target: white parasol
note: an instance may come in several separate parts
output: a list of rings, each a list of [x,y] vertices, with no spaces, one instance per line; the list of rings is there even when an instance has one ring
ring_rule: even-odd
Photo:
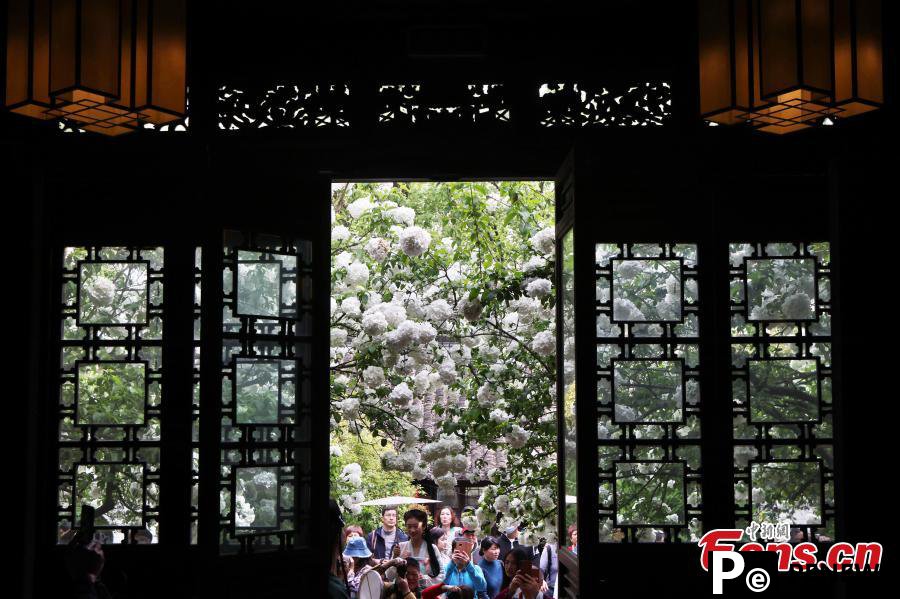
[[[391,496],[382,498],[369,500],[360,503],[357,505],[366,506],[379,506],[404,505],[418,503],[422,504],[431,503],[442,503],[441,501],[425,498],[402,496]]]

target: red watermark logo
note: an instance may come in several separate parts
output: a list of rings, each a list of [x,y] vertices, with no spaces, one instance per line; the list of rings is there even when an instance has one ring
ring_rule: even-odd
[[[828,547],[822,560],[817,556],[819,549],[815,544],[808,542],[793,544],[786,542],[772,542],[762,543],[753,541],[738,545],[742,538],[744,531],[740,529],[715,529],[708,532],[699,540],[698,545],[701,549],[700,564],[704,571],[710,571],[710,562],[712,558],[713,594],[722,594],[722,581],[735,579],[743,574],[745,562],[741,553],[767,551],[777,553],[778,572],[812,569],[840,572],[846,569],[876,571],[880,568],[883,548],[879,542],[864,542],[853,544],[845,542],[837,542]],[[747,586],[751,591],[760,592],[768,588],[770,580],[769,573],[759,567],[749,572],[745,578]],[[731,568],[725,569],[725,561],[729,562]]]

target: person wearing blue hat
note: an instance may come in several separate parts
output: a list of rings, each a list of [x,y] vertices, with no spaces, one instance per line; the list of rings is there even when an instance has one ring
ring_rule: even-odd
[[[398,565],[403,561],[398,559],[387,560],[373,567],[371,558],[373,554],[369,549],[363,537],[355,536],[348,539],[347,544],[343,552],[343,557],[352,559],[353,565],[352,570],[347,576],[347,580],[348,586],[351,592],[351,599],[358,593],[360,582],[363,576],[371,570],[375,570],[380,574],[389,567]]]

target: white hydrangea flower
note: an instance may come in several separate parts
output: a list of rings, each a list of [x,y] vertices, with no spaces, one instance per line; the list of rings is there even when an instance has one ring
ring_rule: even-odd
[[[644,316],[640,309],[630,300],[626,298],[616,298],[613,303],[613,308],[614,318],[619,321],[636,321],[643,320]]]
[[[536,278],[526,285],[526,294],[531,297],[536,298],[542,298],[550,295],[552,288],[552,284],[548,279],[542,278]]]
[[[404,224],[408,226],[412,226],[416,215],[415,210],[409,207],[404,207],[400,207],[392,208],[386,212],[387,214],[394,222]]]
[[[553,333],[550,331],[541,331],[536,334],[532,340],[531,346],[532,350],[539,355],[544,356],[550,356],[555,350],[555,339]]]
[[[530,240],[532,247],[539,252],[545,254],[549,254],[553,253],[555,245],[555,230],[551,227],[547,227],[536,233]]]
[[[508,413],[503,410],[499,408],[495,408],[495,409],[491,411],[489,416],[492,421],[499,424],[502,424],[508,421],[510,417]]]
[[[467,296],[459,302],[459,310],[466,320],[470,322],[474,322],[479,319],[483,311],[483,307],[478,296],[470,300]]]
[[[377,387],[384,383],[384,369],[379,366],[366,366],[365,370],[363,370],[363,381],[370,387]]]
[[[384,313],[380,311],[371,311],[367,310],[362,319],[362,327],[366,334],[372,337],[379,335],[385,331],[389,327]]]
[[[502,494],[496,497],[493,504],[494,510],[498,512],[506,512],[509,507],[509,499],[508,495]]]
[[[440,298],[431,302],[425,309],[425,318],[432,322],[439,323],[444,322],[452,316],[453,312],[452,308],[445,299]]]
[[[355,286],[365,285],[368,281],[370,273],[368,268],[365,264],[358,261],[356,261],[347,266],[347,274],[344,280],[348,285]]]
[[[506,442],[513,448],[516,449],[524,447],[530,437],[530,433],[518,425],[513,425],[511,431],[505,435]]]
[[[409,427],[404,430],[403,437],[403,442],[409,447],[413,447],[418,443],[419,437],[419,430],[414,427]]]
[[[252,525],[256,518],[255,512],[253,506],[248,503],[242,494],[237,494],[235,503],[236,510],[235,514],[236,526],[243,527],[247,527]]]
[[[523,271],[527,273],[535,272],[534,271],[545,267],[547,263],[543,257],[539,256],[532,256],[527,260],[523,266]]]
[[[352,318],[357,318],[361,316],[361,304],[359,300],[356,296],[351,296],[344,299],[341,303],[341,312]]]
[[[350,252],[344,251],[334,257],[334,268],[346,268],[350,265],[353,260],[353,256]]]
[[[347,209],[352,218],[357,219],[374,208],[374,205],[369,197],[365,196],[356,200],[348,205]]]
[[[116,291],[116,287],[112,280],[103,276],[96,276],[87,283],[82,286],[93,302],[99,306],[109,306],[114,300]]]
[[[541,489],[538,493],[538,503],[543,510],[548,510],[554,507],[555,505],[550,489]]]
[[[366,243],[365,248],[366,251],[371,258],[377,262],[382,262],[389,256],[391,248],[391,244],[387,239],[376,237],[371,239]]]
[[[457,378],[457,374],[456,365],[454,361],[448,357],[442,361],[438,371],[442,381],[447,384],[451,384],[455,382]]]
[[[431,236],[427,231],[417,226],[411,226],[401,231],[399,242],[401,250],[408,256],[413,258],[418,257],[425,253],[428,249],[432,241]]]
[[[349,239],[350,235],[350,231],[347,227],[342,225],[338,225],[333,228],[331,233],[331,237],[332,241],[336,242],[340,242]]]
[[[342,413],[348,420],[353,420],[357,418],[360,404],[360,399],[353,397],[349,397],[342,400],[339,405]]]
[[[335,457],[341,457],[343,452],[342,451],[341,447],[336,445],[332,445],[331,447],[330,445],[330,456]]]
[[[409,388],[406,382],[401,382],[393,388],[389,396],[391,402],[398,406],[405,407],[413,400],[413,393]]]
[[[821,516],[818,511],[813,509],[809,506],[807,506],[793,511],[790,517],[790,522],[797,524],[815,524],[821,521]]]
[[[261,486],[267,489],[271,488],[277,484],[277,477],[274,471],[268,470],[263,471],[258,473],[253,477],[253,481],[257,486]]]
[[[494,400],[496,396],[492,389],[488,383],[484,383],[477,389],[476,397],[480,403],[488,403]]]
[[[338,304],[335,298],[331,296],[330,301],[330,311],[331,315],[333,315],[337,312],[338,308]]]
[[[353,462],[344,466],[340,475],[341,479],[355,487],[359,487],[362,481],[361,476],[361,466],[357,463]]]
[[[339,346],[343,346],[347,339],[348,334],[346,330],[336,327],[331,329],[330,338],[332,347]]]
[[[451,492],[455,489],[457,482],[456,477],[451,473],[446,473],[446,474],[439,476],[435,478],[435,482],[439,489],[447,492]]]
[[[393,303],[383,303],[378,305],[377,309],[383,313],[386,319],[387,324],[393,327],[397,327],[408,318],[405,308],[401,305]]]

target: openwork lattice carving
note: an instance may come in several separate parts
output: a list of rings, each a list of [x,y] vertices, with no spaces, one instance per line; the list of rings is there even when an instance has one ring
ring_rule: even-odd
[[[671,88],[667,82],[647,82],[621,89],[597,88],[578,83],[563,82],[542,84],[538,92],[540,100],[540,125],[544,127],[569,127],[622,126],[636,127],[661,126],[671,115]]]
[[[180,133],[188,131],[190,124],[190,97],[187,89],[185,116],[161,125],[149,122],[142,122],[137,130],[144,131],[151,131],[163,133],[171,132]],[[57,122],[58,129],[63,133],[87,133],[84,129],[80,128],[77,121],[62,117]]]
[[[222,398],[220,412],[221,433],[220,496],[220,540],[223,551],[281,548],[308,544],[306,523],[309,519],[310,451],[310,383],[312,268],[311,244],[306,241],[228,231],[224,238],[223,297]]]
[[[697,245],[666,243],[596,244],[596,322],[598,423],[601,541],[650,542],[694,541],[701,531],[700,396],[698,260]]]
[[[429,93],[429,87],[416,83],[381,85],[378,90],[379,102],[379,113],[378,122],[382,124],[407,125],[420,125],[424,123],[465,123],[469,124],[494,122],[504,123],[509,121],[509,111],[505,96],[505,87],[501,84],[493,83],[487,84],[473,83],[450,90],[444,88]]]
[[[834,538],[833,404],[832,400],[830,247],[828,243],[736,243],[730,245],[732,392],[733,406],[735,515],[738,526],[767,522],[775,524],[789,522],[795,539],[817,540]]]
[[[158,537],[160,462],[160,420],[162,401],[162,357],[164,254],[162,248],[120,247],[68,247],[64,250],[61,275],[59,401],[56,409],[58,421],[58,467],[56,484],[58,491],[58,542],[68,542],[78,525],[83,503],[95,507],[95,526],[107,544],[135,540],[135,532],[149,530],[154,542]]]
[[[198,539],[199,513],[199,484],[200,472],[199,468],[200,452],[199,444],[200,436],[200,391],[201,369],[201,340],[202,322],[201,318],[202,298],[201,292],[202,274],[202,247],[195,248],[193,277],[194,281],[193,316],[193,359],[192,382],[191,437],[191,494],[190,517],[191,521],[190,536],[190,544],[196,544]]]
[[[294,85],[277,85],[259,93],[223,86],[219,88],[218,103],[218,125],[221,130],[245,130],[267,128],[343,128],[349,126],[346,108],[351,88],[344,84],[298,84]]]

